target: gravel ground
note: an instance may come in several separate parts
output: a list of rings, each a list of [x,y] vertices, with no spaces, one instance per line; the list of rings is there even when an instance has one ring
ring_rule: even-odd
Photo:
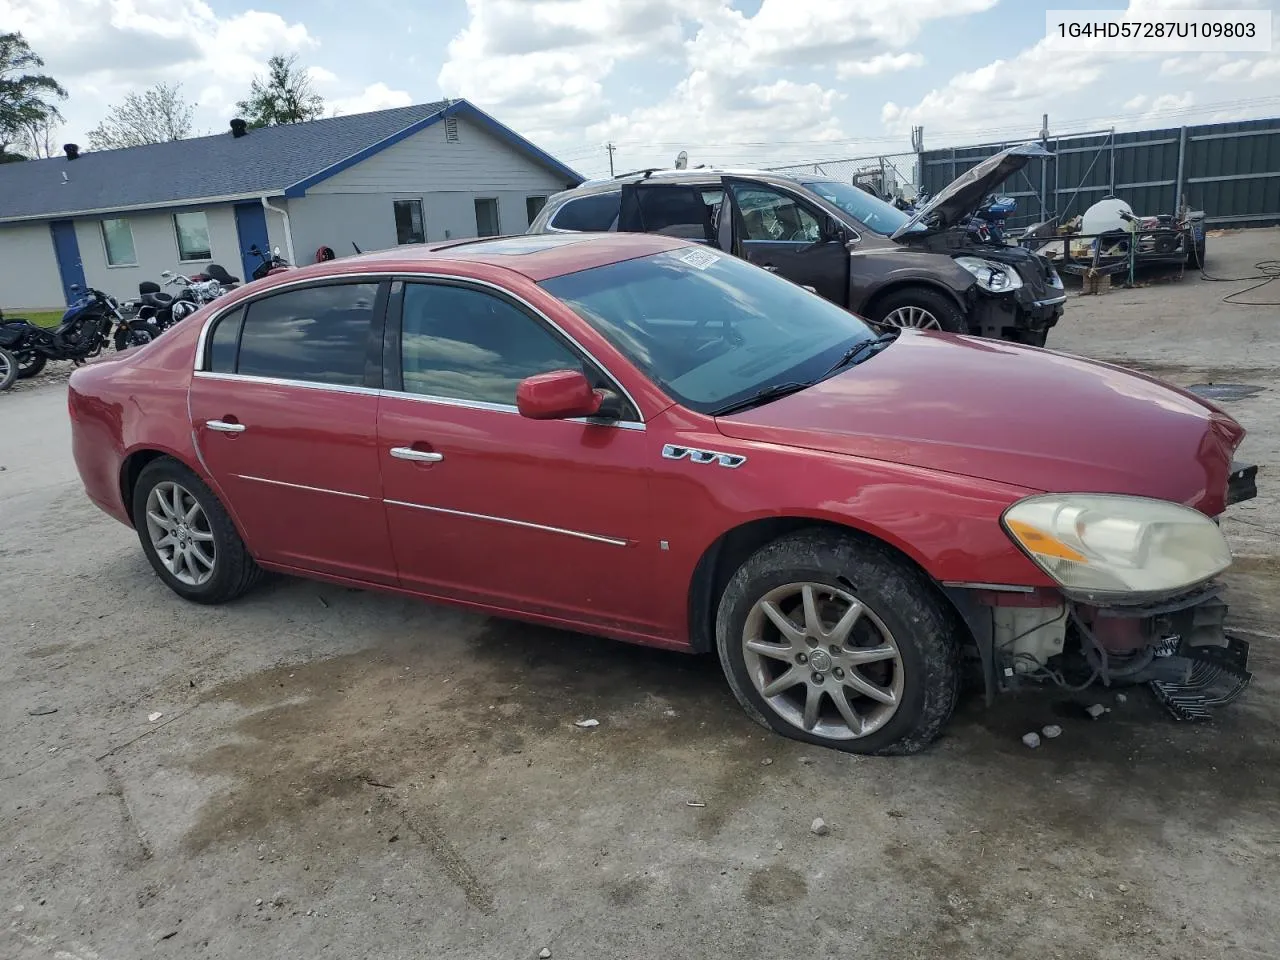
[[[692,659],[314,583],[279,578],[235,605],[211,610],[181,603],[149,571],[132,532],[102,515],[84,499],[69,455],[64,372],[53,371],[0,398],[0,636],[0,957],[82,960],[165,957],[493,958],[722,957],[832,956],[863,951],[892,957],[1244,958],[1276,956],[1280,659],[1274,641],[1279,487],[1264,473],[1261,496],[1223,522],[1241,559],[1231,575],[1233,622],[1254,644],[1255,685],[1210,726],[1171,722],[1142,693],[1008,698],[990,710],[970,696],[940,743],[921,757],[860,760],[784,740],[755,728],[734,705],[712,658]],[[1242,454],[1267,468],[1280,462],[1280,307],[1222,305],[1220,297],[1243,286],[1189,277],[1073,300],[1050,346],[1137,367],[1181,384],[1243,383],[1264,389],[1227,407],[1252,431]],[[1211,238],[1209,270],[1233,278],[1280,249],[1280,231],[1256,231]],[[1064,731],[1033,752],[1020,737],[1051,722]],[[1098,700],[1113,711],[1091,721],[1081,706]],[[1280,282],[1252,297],[1280,301]]]

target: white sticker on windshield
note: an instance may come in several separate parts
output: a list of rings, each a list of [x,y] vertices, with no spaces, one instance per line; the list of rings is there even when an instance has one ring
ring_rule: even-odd
[[[700,270],[705,269],[718,261],[720,256],[703,249],[697,248],[690,250],[678,259]]]

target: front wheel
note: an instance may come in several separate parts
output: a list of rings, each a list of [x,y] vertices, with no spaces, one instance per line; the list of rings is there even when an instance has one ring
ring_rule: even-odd
[[[141,473],[133,495],[132,516],[143,550],[155,571],[172,590],[184,599],[205,604],[218,604],[234,599],[254,587],[263,573],[248,552],[228,513],[208,486],[193,471],[174,459],[163,457],[148,464]]]
[[[875,325],[883,329],[894,328],[909,328],[938,330],[955,333],[967,333],[968,326],[964,315],[954,301],[940,292],[923,287],[909,287],[891,293],[876,302],[869,318]]]
[[[812,529],[769,543],[748,559],[732,577],[719,603],[716,626],[717,648],[730,688],[749,716],[784,736],[849,752],[867,754],[906,754],[920,751],[933,741],[952,713],[957,695],[959,674],[955,624],[934,588],[917,569],[878,543],[836,531]]]
[[[16,355],[18,363],[18,379],[29,379],[39,374],[44,368],[47,362],[47,357],[43,354],[32,351],[27,351]]]
[[[19,363],[16,357],[6,349],[0,348],[0,391],[8,390],[19,376]]]
[[[144,346],[160,335],[160,331],[156,324],[150,321],[136,321],[131,324],[117,329],[114,336],[114,346],[117,351],[123,351],[131,347]]]

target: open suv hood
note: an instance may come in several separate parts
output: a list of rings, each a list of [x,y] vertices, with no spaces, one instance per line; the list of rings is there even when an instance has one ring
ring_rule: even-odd
[[[909,239],[942,232],[954,226],[977,209],[987,195],[1002,182],[1025,167],[1033,159],[1047,157],[1053,155],[1038,143],[1029,143],[1009,148],[986,159],[963,173],[940,191],[905,224],[892,234],[892,240]],[[916,229],[917,224],[924,225],[925,230]]]

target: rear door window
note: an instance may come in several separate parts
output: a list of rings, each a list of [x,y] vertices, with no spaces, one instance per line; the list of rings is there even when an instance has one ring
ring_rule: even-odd
[[[623,231],[653,233],[705,242],[712,240],[712,206],[707,202],[702,188],[690,185],[668,184],[636,184],[623,187],[618,229]]]
[[[379,286],[377,282],[332,284],[293,290],[253,301],[248,307],[239,341],[236,374],[350,386],[364,386]]]
[[[620,192],[586,196],[570,200],[557,211],[552,219],[550,226],[558,230],[591,232],[603,232],[611,230],[618,218],[620,202]]]

